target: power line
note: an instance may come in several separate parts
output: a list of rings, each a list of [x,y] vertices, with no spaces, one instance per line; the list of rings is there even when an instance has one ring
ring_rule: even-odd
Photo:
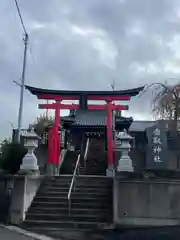
[[[25,35],[27,35],[27,33],[23,20],[19,6],[17,0],[13,0],[15,1],[15,3],[17,10],[18,14],[20,18],[21,23],[24,31]]]
[[[32,61],[33,64],[37,74],[36,60],[35,62],[35,60],[31,45],[29,37],[24,23],[20,9],[19,5],[17,0],[13,0],[15,1],[15,3],[19,17],[20,17],[20,19],[24,32],[25,36],[24,40],[27,39],[28,41],[28,48],[27,48],[29,51]],[[25,44],[25,41],[24,42]]]
[[[115,81],[113,77],[113,81],[111,85],[112,90],[115,91]]]
[[[19,17],[20,17],[20,19],[24,32],[25,36],[27,33],[27,31],[24,23],[20,9],[18,4],[17,0],[13,0],[15,1],[15,3]],[[35,65],[35,61],[32,50],[30,43],[30,40],[28,36],[28,41],[29,49],[28,47],[32,60],[33,64]]]
[[[29,48],[28,49],[30,53],[33,64],[36,69],[36,63],[35,59],[32,49],[32,47],[29,39]]]

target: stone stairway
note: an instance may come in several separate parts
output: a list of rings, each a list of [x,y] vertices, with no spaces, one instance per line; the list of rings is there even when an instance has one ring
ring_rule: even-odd
[[[84,166],[81,166],[80,164],[79,171],[79,175],[85,175],[85,171]]]
[[[93,138],[95,139],[92,139],[90,144],[87,158],[86,165],[86,174],[89,175],[106,175],[107,163],[107,154],[105,150],[105,140],[103,139],[99,139]]]
[[[74,168],[75,165],[77,160],[78,154],[78,153],[73,151],[67,150],[64,160],[60,168],[60,172],[61,176],[63,174],[73,174]]]
[[[52,236],[63,236],[59,233],[66,230],[70,231],[99,231],[103,229],[108,229],[112,224],[112,179],[104,177],[82,176],[76,176],[76,188],[71,197],[71,207],[69,213],[68,195],[69,187],[72,177],[73,176],[60,176],[53,179],[48,178],[44,180],[26,215],[26,219],[22,225],[28,230]]]

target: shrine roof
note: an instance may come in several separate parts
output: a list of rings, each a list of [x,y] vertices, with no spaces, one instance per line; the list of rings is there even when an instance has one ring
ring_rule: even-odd
[[[124,90],[112,91],[90,91],[72,90],[58,90],[48,89],[38,88],[27,85],[25,85],[25,88],[31,92],[32,94],[37,96],[40,94],[46,94],[58,96],[70,96],[68,95],[74,96],[78,96],[83,94],[91,96],[135,96],[139,94],[139,92],[143,90],[144,88],[144,86],[136,88]]]
[[[76,110],[75,116],[69,116],[61,117],[62,120],[66,121],[70,120],[74,120],[72,126],[80,127],[93,126],[102,127],[106,125],[106,111],[104,110],[99,111],[95,110]],[[116,125],[117,124],[129,124],[131,120],[132,122],[132,124],[130,126],[129,131],[132,132],[143,132],[148,128],[153,126],[156,122],[154,121],[132,121],[132,119],[131,117],[124,117],[120,116],[122,117],[117,117]]]
[[[63,120],[67,121],[71,119],[74,119],[73,126],[105,126],[106,124],[106,116],[107,114],[105,110],[76,110],[75,116],[73,117],[68,116],[60,118]],[[119,124],[132,121],[132,118],[120,117],[118,117],[118,124]]]
[[[106,112],[102,110],[97,112],[96,110],[87,111],[85,110],[76,110],[75,120],[73,124],[74,125],[92,126],[105,126],[106,120]]]
[[[142,132],[146,130],[148,128],[154,126],[156,122],[154,121],[146,121],[140,120],[142,121],[133,121],[133,122],[130,127],[129,130],[131,132]]]

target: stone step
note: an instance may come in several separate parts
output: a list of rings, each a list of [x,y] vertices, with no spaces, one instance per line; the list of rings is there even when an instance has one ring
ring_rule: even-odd
[[[95,188],[92,186],[86,187],[88,188],[82,187],[78,187],[80,186],[75,185],[76,186],[75,191],[75,192],[82,193],[97,193],[95,192],[100,193],[106,193],[108,194],[112,192],[112,190],[108,188]],[[53,191],[57,192],[55,191],[67,192],[67,193],[69,192],[69,188],[65,187],[61,187],[61,188],[57,186],[43,186],[42,188],[41,186],[40,192],[47,191]]]
[[[101,185],[101,186],[94,185],[94,186],[91,184],[90,183],[86,185],[82,183],[83,184],[79,184],[77,181],[75,184],[74,182],[73,188],[75,185],[75,188],[80,190],[81,191],[87,191],[85,192],[92,191],[98,191],[102,192],[105,191],[110,192],[112,191],[112,187],[110,186]],[[39,188],[39,190],[44,189],[59,189],[59,191],[63,190],[64,189],[69,191],[70,185],[66,186],[59,185],[58,183],[56,184],[52,184],[54,185],[48,184],[44,185]]]
[[[110,188],[112,187],[112,183],[100,182],[91,182],[91,180],[88,181],[90,182],[80,181],[76,180],[76,186],[78,187],[82,187],[91,188],[89,187],[93,188],[91,187],[96,188]],[[71,183],[67,184],[66,185],[62,183],[59,181],[55,181],[53,182],[47,182],[42,185],[43,187],[46,186],[54,186],[65,187],[69,187]]]
[[[66,184],[65,184],[61,182],[54,182],[56,181],[52,182],[48,181],[49,182],[42,183],[41,188],[48,186],[58,186],[60,188],[69,188],[71,183],[72,182],[70,182]]]
[[[79,171],[83,170],[84,172],[84,166],[80,166],[79,169]]]
[[[71,215],[71,213],[69,217],[68,213],[64,214],[57,214],[59,213],[53,214],[49,213],[27,213],[26,217],[28,221],[29,220],[33,220],[38,221],[36,220],[43,221],[62,221],[60,220],[67,221],[77,221],[84,222],[82,221],[95,222],[110,222],[110,220],[107,216],[102,214],[98,215],[96,214],[92,215],[82,214]]]
[[[39,228],[40,227],[56,228],[67,229],[87,229],[95,230],[100,229],[103,225],[107,225],[107,223],[105,221],[104,223],[100,222],[89,222],[81,221],[83,222],[77,221],[79,222],[71,221],[54,221],[34,220],[25,220],[23,225],[28,228],[33,227]]]
[[[103,202],[93,202],[95,203],[88,202],[85,204],[85,208],[84,205],[82,207],[82,203],[72,201],[71,204],[71,208],[78,209],[82,209],[86,208],[100,210],[105,209],[109,209],[111,205],[107,202],[101,201]],[[31,208],[36,207],[40,207],[52,209],[50,208],[68,208],[69,204],[68,201],[64,202],[55,201],[51,202],[46,201],[42,201],[38,199],[35,199],[32,204],[31,207]]]
[[[45,176],[44,181],[43,179],[44,182],[51,181],[55,181],[60,179],[62,181],[60,182],[68,183],[66,182],[71,181],[73,175],[63,175],[59,176]]]
[[[91,197],[92,198],[104,199],[109,198],[110,193],[94,192],[87,192],[89,191],[83,192],[79,192],[75,190],[74,192],[72,189],[72,199],[78,198],[82,198],[82,199],[86,198],[86,199]],[[64,191],[66,192],[60,191],[50,191],[52,190],[46,191],[41,191],[43,190],[39,191],[37,195],[35,196],[38,197],[43,197],[48,196],[46,197],[50,196],[55,197],[53,196],[58,197],[65,197],[65,199],[68,195],[68,192],[70,191]]]
[[[91,197],[85,198],[80,198],[75,196],[70,200],[74,203],[81,203],[83,205],[90,202],[93,204],[99,202],[103,202],[101,201],[105,202],[110,203],[110,198],[98,197],[99,198],[95,197],[96,198]],[[47,195],[49,196],[36,196],[34,200],[34,201],[47,202],[68,202],[68,198],[67,197],[59,196],[51,196]]]
[[[58,182],[60,185],[64,185],[67,186],[71,183],[72,179],[73,178],[70,179],[67,181],[66,182],[58,180],[59,179],[54,180],[50,180],[43,182],[43,185],[49,184],[53,184]]]
[[[89,182],[91,179],[91,182],[95,181],[96,182],[102,182],[102,181],[107,183],[110,182],[111,182],[111,184],[113,179],[109,177],[105,176],[105,177],[95,175],[89,176],[83,175],[85,176],[78,176],[78,174],[76,178],[81,180]],[[61,181],[61,183],[63,179],[67,181],[72,179],[72,175],[67,175],[70,176],[65,178],[61,177],[64,175],[60,176],[57,176],[52,178],[52,177],[47,180],[52,181]]]
[[[88,175],[76,175],[76,178],[75,179],[81,182],[81,181],[84,182],[88,183],[90,181],[92,183],[96,183],[99,184],[97,183],[109,184],[107,185],[112,184],[112,179],[107,177],[108,176],[98,176],[97,178],[93,177],[91,176],[93,175],[86,176]],[[61,180],[63,179],[56,177],[58,178],[53,179],[49,179],[45,181],[42,182],[45,183],[50,183],[48,182],[52,183],[57,182],[64,184],[67,184],[72,181],[72,176],[69,180],[65,181]],[[95,164],[97,163],[92,163]]]
[[[112,178],[110,178],[99,176],[92,176],[78,175],[75,180],[75,192],[72,192],[71,199],[70,212],[69,216],[69,206],[68,195],[69,189],[72,179],[72,175],[67,175],[69,176],[49,177],[45,178],[26,215],[26,219],[23,225],[24,225],[26,229],[42,230],[44,228],[47,233],[47,228],[60,230],[61,229],[75,229],[92,230],[96,230],[100,229],[103,225],[112,224],[112,185],[113,183]],[[82,166],[80,170],[85,170]]]
[[[50,208],[46,207],[47,206],[44,207],[40,205],[40,206],[35,207],[31,207],[29,208],[28,213],[38,213],[42,214],[45,213],[50,214],[48,213],[55,214],[59,213],[64,214],[69,214],[69,207],[55,207],[51,206]],[[110,210],[105,208],[106,209],[99,209],[81,208],[75,208],[71,206],[71,215],[82,214],[88,214],[107,215],[111,215],[111,211]]]

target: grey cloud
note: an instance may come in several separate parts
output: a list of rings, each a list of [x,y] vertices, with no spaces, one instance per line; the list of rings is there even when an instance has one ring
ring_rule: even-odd
[[[168,77],[174,77],[178,78],[180,72],[173,70],[170,71],[165,68],[166,64],[178,64],[180,59],[175,57],[176,49],[169,48],[169,44],[175,36],[179,35],[180,30],[179,15],[180,4],[178,0],[116,0],[112,1],[108,0],[93,0],[89,1],[81,0],[39,0],[38,5],[36,0],[19,1],[24,20],[30,36],[30,46],[32,50],[32,54],[28,51],[26,82],[31,85],[42,87],[68,89],[108,89],[114,77],[116,84],[116,88],[129,88],[138,86],[149,82],[162,81]],[[0,97],[2,117],[0,121],[0,127],[1,137],[10,134],[11,128],[8,120],[12,121],[16,126],[18,113],[19,99],[19,88],[12,83],[12,80],[19,80],[21,75],[23,50],[22,31],[13,1],[9,0],[2,0],[0,3],[0,26],[1,30],[0,35]],[[37,108],[37,100],[25,91],[25,102],[23,124],[25,126],[34,119],[40,111]],[[130,111],[126,114],[130,115],[136,112],[147,115],[150,111],[151,94],[147,94],[141,100],[137,99],[132,101]],[[155,71],[151,69],[149,66],[154,66]]]

